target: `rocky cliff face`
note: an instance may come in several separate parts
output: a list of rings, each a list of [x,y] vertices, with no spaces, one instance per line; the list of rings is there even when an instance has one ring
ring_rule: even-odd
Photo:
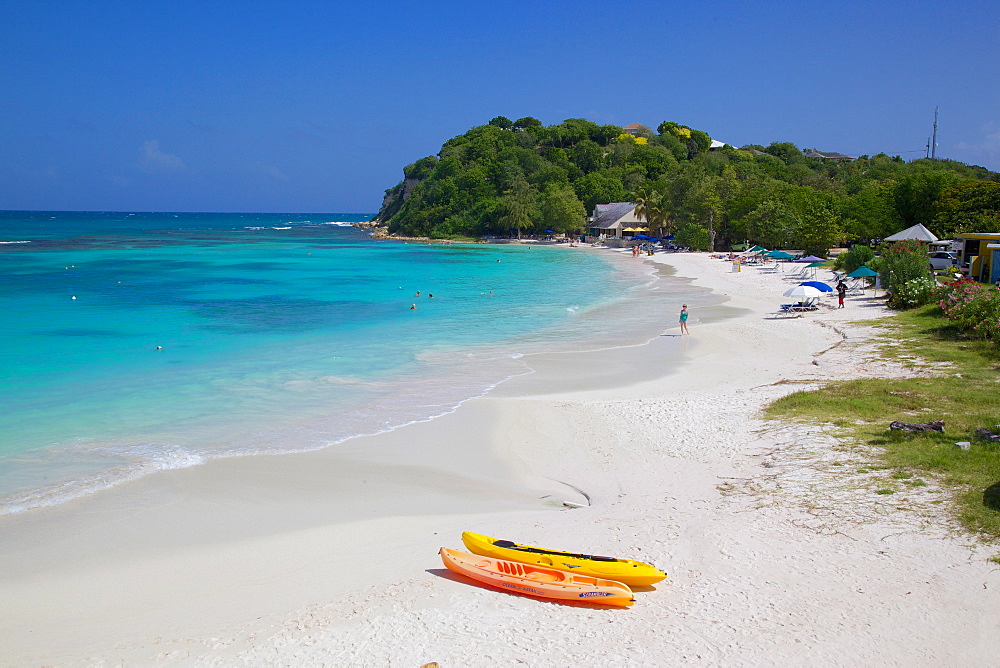
[[[418,179],[406,179],[394,187],[386,191],[383,201],[378,214],[372,221],[384,225],[400,210],[405,202],[412,195],[413,189],[422,181]]]

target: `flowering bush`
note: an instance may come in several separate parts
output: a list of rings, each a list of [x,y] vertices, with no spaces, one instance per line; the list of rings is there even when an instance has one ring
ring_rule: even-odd
[[[641,136],[636,136],[626,133],[622,133],[616,136],[616,142],[620,144],[648,145],[648,138]]]
[[[1000,343],[1000,292],[995,287],[964,278],[940,286],[935,292],[938,304],[949,320],[958,328],[976,338],[986,338]]]
[[[930,303],[934,300],[937,282],[929,277],[918,277],[896,286],[896,292],[892,295],[894,308],[908,309]]]
[[[883,287],[890,292],[889,306],[893,308],[909,308],[929,302],[932,296],[919,281],[930,280],[926,248],[924,243],[914,240],[905,240],[891,244],[883,250],[878,267]],[[923,292],[928,300],[922,302],[900,297],[908,291],[906,285],[913,283],[910,293],[910,297]]]

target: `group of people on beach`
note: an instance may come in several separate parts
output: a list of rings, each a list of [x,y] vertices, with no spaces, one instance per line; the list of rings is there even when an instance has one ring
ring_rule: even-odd
[[[636,244],[631,247],[632,258],[638,258],[644,251],[647,256],[653,256],[656,248],[651,244],[647,243],[642,245]]]

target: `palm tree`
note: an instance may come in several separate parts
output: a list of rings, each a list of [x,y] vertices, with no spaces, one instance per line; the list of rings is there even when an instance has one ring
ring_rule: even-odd
[[[636,192],[634,199],[636,206],[634,210],[634,214],[637,219],[641,221],[645,218],[650,223],[650,215],[655,206],[657,195],[656,191],[648,191],[643,187]]]
[[[661,236],[664,229],[670,225],[670,210],[667,196],[655,191],[648,191],[642,187],[636,194],[635,199],[636,203],[635,216],[640,220],[645,219],[650,229],[656,231],[657,236]]]

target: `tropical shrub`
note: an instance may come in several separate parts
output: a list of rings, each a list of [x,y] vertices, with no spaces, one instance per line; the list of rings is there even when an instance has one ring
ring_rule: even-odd
[[[914,240],[906,240],[891,244],[882,252],[879,270],[882,286],[890,292],[889,306],[893,308],[910,308],[918,304],[909,304],[903,301],[902,294],[906,293],[909,297],[922,292],[922,288],[916,284],[909,290],[905,287],[908,282],[918,279],[929,279],[929,274],[926,245],[922,242]]]
[[[875,257],[875,253],[870,247],[863,245],[854,245],[852,248],[838,256],[835,262],[835,268],[846,273],[850,273],[865,265]]]
[[[709,231],[699,224],[691,222],[687,222],[680,226],[675,235],[675,240],[677,244],[689,247],[698,250],[709,250],[711,243],[710,235]]]
[[[893,295],[892,305],[896,308],[903,309],[913,308],[933,302],[938,283],[927,275],[909,280],[899,285]]]
[[[956,328],[975,338],[988,339],[1000,343],[1000,291],[990,285],[978,283],[970,279],[964,278],[946,284],[936,289],[934,294],[940,308]]]

